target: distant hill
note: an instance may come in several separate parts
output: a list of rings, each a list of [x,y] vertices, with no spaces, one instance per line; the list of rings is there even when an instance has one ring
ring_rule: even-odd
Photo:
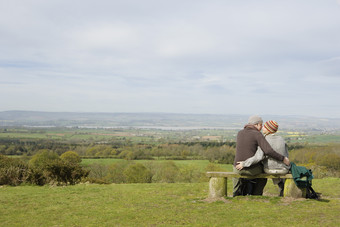
[[[24,111],[4,111],[0,113],[0,126],[4,127],[15,126],[34,126],[71,127],[175,127],[196,127],[200,128],[205,127],[215,127],[240,129],[247,121],[249,115],[241,115],[195,114],[158,113],[103,113],[51,112]],[[263,120],[276,120],[279,124],[281,129],[287,129],[322,130],[340,130],[340,118],[322,118],[302,116],[290,116],[268,115],[262,115]]]

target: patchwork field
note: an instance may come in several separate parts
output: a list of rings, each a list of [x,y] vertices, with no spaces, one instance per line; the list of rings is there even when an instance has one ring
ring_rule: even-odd
[[[209,166],[220,170],[231,171],[232,165],[220,163],[231,163],[236,130],[214,130],[210,129],[177,131],[152,129],[106,129],[30,128],[3,128],[0,134],[0,152],[12,158],[19,158],[26,162],[37,154],[41,149],[50,150],[60,155],[70,150],[74,151],[83,157],[81,165],[89,168],[95,183],[103,182],[107,183],[118,182],[112,180],[123,170],[111,164],[121,162],[143,164],[153,173],[152,183],[137,184],[124,181],[120,184],[92,184],[84,183],[72,186],[33,186],[26,183],[16,187],[0,185],[0,226],[177,226],[181,225],[192,226],[326,226],[340,226],[339,216],[340,208],[340,178],[335,178],[339,172],[339,133],[327,134],[309,134],[302,132],[281,132],[290,146],[290,156],[292,160],[312,168],[317,179],[313,179],[313,189],[323,194],[320,201],[277,197],[277,188],[268,180],[263,197],[252,196],[231,198],[231,181],[228,181],[229,196],[218,201],[212,201],[206,198],[208,193],[208,181],[204,174]],[[167,181],[169,169],[173,171],[171,176],[177,173],[178,177],[173,181]],[[194,173],[199,173],[195,181],[184,181]],[[150,165],[151,161],[160,165]],[[177,182],[175,183],[157,183],[159,182]],[[146,157],[153,160],[142,160]]]

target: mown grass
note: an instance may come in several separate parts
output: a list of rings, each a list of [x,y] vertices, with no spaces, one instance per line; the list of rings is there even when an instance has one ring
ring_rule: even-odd
[[[320,226],[339,226],[340,222],[338,217],[340,209],[340,178],[326,178],[313,180],[315,190],[323,193],[324,197],[322,201],[300,199],[295,200],[273,196],[276,190],[269,180],[266,187],[265,196],[261,197],[248,196],[248,197],[227,198],[223,200],[214,202],[205,200],[208,193],[208,183],[140,184],[113,184],[107,185],[85,184],[64,187],[36,186],[24,186],[14,187],[4,186],[0,188],[0,222],[2,226],[172,226],[176,225],[199,226]],[[231,190],[231,184],[229,180],[227,185]]]
[[[133,160],[133,162],[144,164],[150,162],[156,162],[160,163],[165,162],[174,162],[179,168],[190,165],[199,170],[203,172],[207,171],[206,170],[206,168],[209,164],[209,160]],[[112,163],[118,162],[125,161],[121,159],[114,159],[104,158],[102,159],[82,159],[82,164],[86,166],[87,165],[97,163],[95,164],[107,165],[114,164]],[[230,164],[216,164],[217,166],[223,170],[228,171],[232,171],[232,165]]]

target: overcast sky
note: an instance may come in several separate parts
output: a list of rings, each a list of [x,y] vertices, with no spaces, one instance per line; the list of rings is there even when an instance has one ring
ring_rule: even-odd
[[[0,0],[0,111],[11,110],[23,110],[81,112],[159,112],[182,113],[305,115],[321,117],[340,117],[340,0],[141,0]]]

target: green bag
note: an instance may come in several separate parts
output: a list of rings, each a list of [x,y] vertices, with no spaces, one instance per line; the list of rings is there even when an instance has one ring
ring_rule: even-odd
[[[296,166],[294,162],[293,164],[291,161],[291,170],[294,181],[298,187],[303,188],[307,188],[307,187],[312,185],[312,180],[314,177],[311,170],[309,170],[305,167],[301,166]]]
[[[290,168],[295,184],[300,188],[306,188],[306,198],[315,199],[319,199],[319,193],[317,193],[313,190],[312,185],[312,180],[314,177],[312,173],[312,170],[309,169],[309,171],[306,167],[300,166],[296,166],[294,162],[293,164],[291,161],[291,170]]]

